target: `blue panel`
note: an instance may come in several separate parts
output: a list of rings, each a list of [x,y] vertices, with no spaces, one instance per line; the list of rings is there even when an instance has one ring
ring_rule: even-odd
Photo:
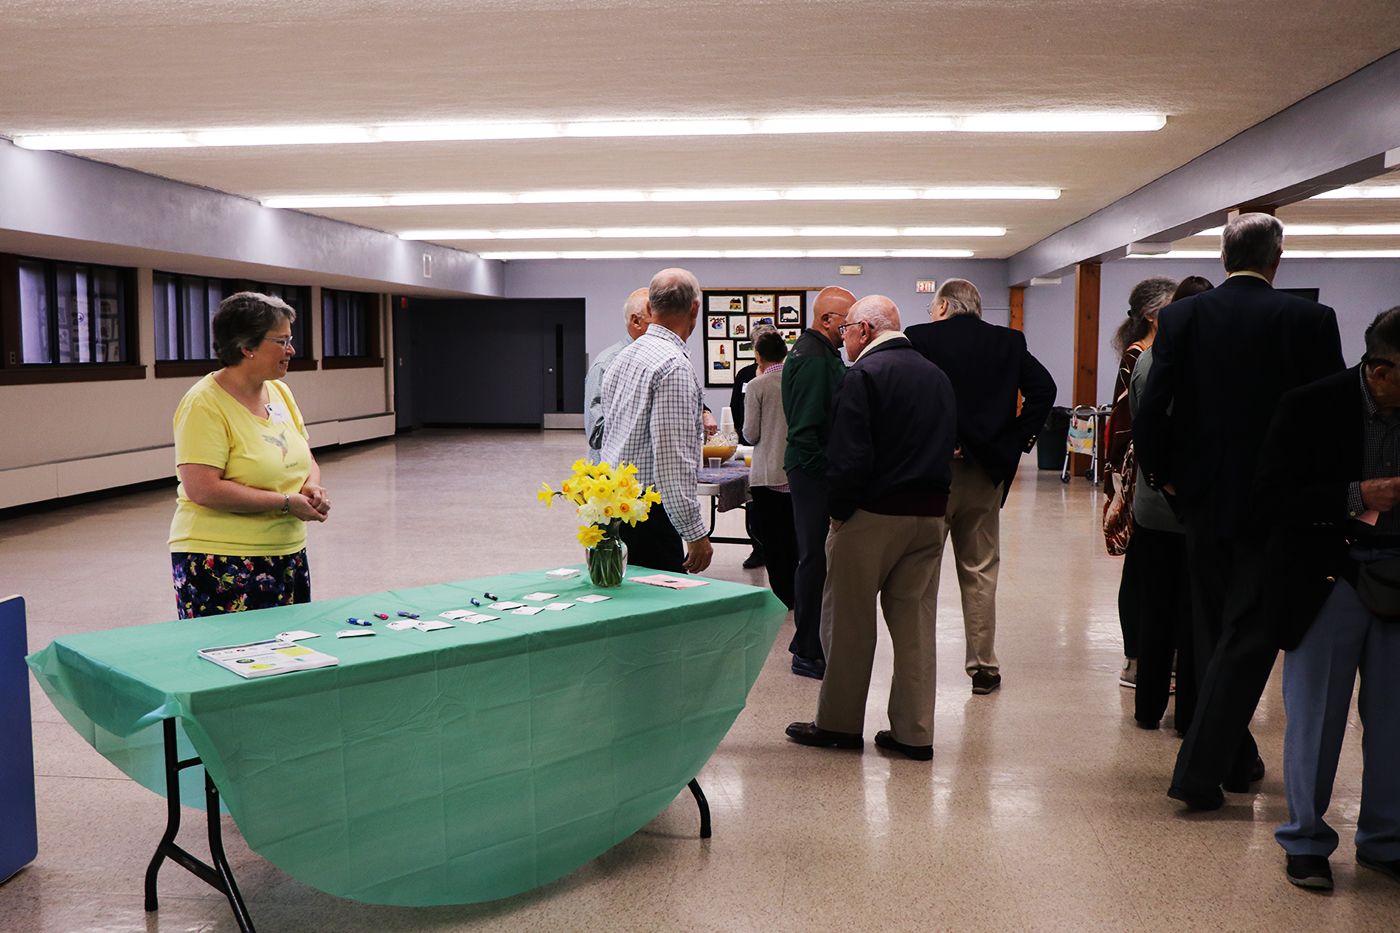
[[[31,716],[28,669],[24,661],[27,650],[25,606],[22,597],[12,597],[0,602],[0,882],[8,878],[37,856],[37,836]]]

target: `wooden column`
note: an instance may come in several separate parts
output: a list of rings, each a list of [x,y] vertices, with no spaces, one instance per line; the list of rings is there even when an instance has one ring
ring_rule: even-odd
[[[1024,314],[1025,286],[1011,286],[1009,292],[1009,325],[1011,329],[1018,331],[1024,331]]]
[[[1075,285],[1074,372],[1072,394],[1072,405],[1097,405],[1099,329],[1101,265],[1096,259],[1079,263],[1076,268]],[[1089,467],[1088,457],[1076,454],[1071,460],[1072,473],[1084,473]]]

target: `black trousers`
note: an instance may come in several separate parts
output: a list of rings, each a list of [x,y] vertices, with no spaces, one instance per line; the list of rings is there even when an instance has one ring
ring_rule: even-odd
[[[745,530],[752,543],[752,553],[763,561],[765,553],[765,542],[759,521],[756,517],[751,503],[745,505]]]
[[[790,610],[794,607],[794,593],[797,562],[797,547],[791,495],[768,487],[756,486],[749,489],[753,500],[749,505],[749,512],[765,545],[764,551],[769,584],[772,591]]]
[[[1141,617],[1141,558],[1134,554],[1133,542],[1141,526],[1135,525],[1133,535],[1124,554],[1117,600],[1117,605],[1124,652],[1124,657],[1130,659],[1139,658],[1142,622]]]
[[[1124,562],[1122,594],[1126,589],[1139,625],[1137,645],[1138,670],[1135,701],[1135,719],[1145,723],[1157,723],[1163,718],[1170,698],[1173,655],[1178,658],[1175,721],[1178,730],[1185,733],[1192,720],[1196,706],[1197,684],[1189,579],[1186,570],[1186,550],[1184,534],[1149,529],[1135,523]]]
[[[1248,728],[1277,656],[1276,640],[1258,611],[1257,555],[1249,553],[1250,543],[1218,537],[1210,514],[1188,514],[1185,518],[1188,573],[1191,577],[1198,680],[1197,708],[1178,756],[1172,785],[1188,792],[1199,792],[1230,780],[1243,781],[1258,756],[1258,748]]]
[[[795,530],[797,559],[794,590],[794,615],[796,631],[789,648],[792,653],[810,660],[825,660],[820,638],[822,606],[822,592],[827,572],[825,546],[830,524],[828,506],[829,485],[825,476],[793,468],[788,475]]]
[[[634,526],[622,524],[621,535],[628,548],[628,562],[630,566],[638,566],[673,573],[687,573],[684,566],[685,552],[680,536],[670,521],[663,507],[653,506],[646,520]]]

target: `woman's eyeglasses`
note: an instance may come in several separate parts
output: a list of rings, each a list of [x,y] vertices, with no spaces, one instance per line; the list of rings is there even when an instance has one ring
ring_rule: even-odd
[[[264,339],[275,343],[284,349],[290,349],[294,343],[294,338],[290,336],[282,337],[266,336]]]

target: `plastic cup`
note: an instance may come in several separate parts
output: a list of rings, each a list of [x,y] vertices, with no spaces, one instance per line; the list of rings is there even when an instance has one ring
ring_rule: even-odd
[[[722,463],[719,457],[711,457],[707,459],[707,466],[711,469],[718,469]]]
[[[752,455],[747,453],[744,457],[744,462],[746,467],[751,467],[752,463]]]

